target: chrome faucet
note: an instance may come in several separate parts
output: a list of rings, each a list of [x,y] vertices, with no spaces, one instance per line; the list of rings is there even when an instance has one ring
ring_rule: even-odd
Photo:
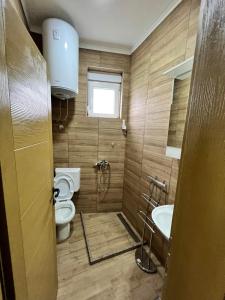
[[[98,170],[102,170],[103,171],[107,169],[107,167],[108,169],[110,165],[108,161],[106,160],[102,160],[98,161],[95,165],[95,166]]]

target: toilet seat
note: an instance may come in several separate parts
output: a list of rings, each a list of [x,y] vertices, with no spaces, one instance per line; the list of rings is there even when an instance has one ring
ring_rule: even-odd
[[[55,207],[55,220],[57,225],[60,225],[68,223],[72,220],[75,214],[75,207],[72,201],[68,200],[66,201],[60,202],[56,202]]]
[[[73,180],[70,176],[66,174],[62,175],[63,174],[59,174],[55,176],[54,181],[54,188],[58,188],[60,191],[58,197],[55,198],[56,202],[61,201],[69,200],[72,198],[74,191],[74,184]]]
[[[80,168],[55,168],[54,189],[55,208],[55,212],[56,232],[57,242],[61,242],[67,239],[70,235],[71,230],[70,229],[70,223],[74,217],[76,212],[74,203],[71,200],[73,196],[74,192],[78,192],[80,188]]]

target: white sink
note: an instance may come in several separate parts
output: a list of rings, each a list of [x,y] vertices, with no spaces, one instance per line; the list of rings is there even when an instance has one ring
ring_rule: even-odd
[[[152,218],[155,224],[162,234],[168,239],[170,238],[171,229],[174,206],[175,205],[161,205],[163,206],[159,206],[153,209],[152,214]]]

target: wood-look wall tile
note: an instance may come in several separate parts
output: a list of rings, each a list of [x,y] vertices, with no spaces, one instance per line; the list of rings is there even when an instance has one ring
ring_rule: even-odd
[[[178,176],[179,166],[179,160],[173,159],[172,163],[171,176],[170,182],[169,185],[169,193],[168,202],[170,203],[174,203],[175,200],[176,190]]]
[[[200,7],[200,0],[192,0],[192,3],[190,15],[189,26],[187,42],[187,46],[186,53],[185,57],[188,58],[194,55],[196,41],[198,25],[198,19]]]
[[[100,56],[101,52],[100,51],[96,51],[85,49],[80,49],[79,53],[80,69],[85,68],[95,67],[98,68],[100,64]]]
[[[90,118],[82,116],[74,115],[73,117],[68,124],[68,130],[70,130],[70,128],[88,128],[86,129],[93,128],[98,129],[98,119],[96,118]]]
[[[130,57],[126,55],[116,54],[114,52],[114,54],[107,52],[101,52],[100,59],[100,66],[104,68],[109,69],[116,70],[124,72],[129,72],[130,64]]]
[[[95,163],[100,159],[105,159],[110,161],[111,166],[112,180],[107,201],[99,208],[101,211],[110,209],[117,210],[121,209],[122,201],[123,187],[121,187],[123,180],[126,139],[122,133],[121,127],[122,119],[117,119],[95,118],[87,117],[87,75],[88,69],[121,72],[123,75],[123,85],[122,118],[127,119],[129,88],[130,56],[126,55],[115,54],[83,49],[80,49],[79,80],[79,93],[75,99],[69,102],[69,117],[65,125],[64,133],[58,132],[57,126],[54,126],[54,156],[55,166],[81,167],[81,188],[78,197],[76,199],[76,209],[88,212],[96,212],[98,209],[97,205],[98,197],[99,176],[94,167]],[[57,102],[53,102],[55,118],[57,117],[59,108]],[[63,114],[67,109],[63,103]],[[120,190],[118,197],[118,189]],[[120,182],[117,181],[120,177]]]
[[[173,203],[175,197],[176,181],[178,169],[178,165],[177,161],[165,156],[167,143],[170,113],[170,109],[173,97],[173,81],[162,74],[164,72],[192,55],[195,47],[196,27],[200,1],[196,0],[184,0],[178,6],[135,51],[131,56],[130,77],[130,94],[128,106],[128,135],[126,145],[124,181],[124,189],[123,210],[128,218],[137,229],[141,230],[143,225],[139,220],[136,213],[136,209],[144,204],[140,197],[141,192],[146,191],[148,186],[146,178],[147,175],[157,176],[162,180],[166,180],[169,190],[169,202]],[[158,256],[165,259],[165,243],[161,237],[157,235],[156,239],[153,246],[157,251]]]
[[[97,192],[93,194],[94,193],[90,193],[90,194],[86,192],[85,193],[81,192],[80,191],[79,196],[75,201],[75,205],[78,212],[80,211],[87,212],[96,212],[97,210]]]
[[[126,158],[129,159],[130,159],[138,163],[138,162],[141,163],[142,159],[143,145],[141,144],[136,143],[132,143],[128,142],[126,146]]]
[[[141,175],[141,164],[137,162],[136,162],[132,159],[128,159],[126,156],[125,165],[125,172],[129,171],[136,175],[136,176],[140,177]]]

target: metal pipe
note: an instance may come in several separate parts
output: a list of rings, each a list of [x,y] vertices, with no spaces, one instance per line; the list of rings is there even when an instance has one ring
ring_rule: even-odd
[[[146,194],[142,193],[144,194],[141,195],[144,200],[154,208],[158,206],[157,202],[153,199],[148,196],[148,198],[146,198]]]
[[[151,227],[147,221],[147,220],[151,222],[152,224],[152,222],[143,211],[138,211],[138,213],[137,211],[138,215],[140,218],[152,233],[155,233],[154,229]],[[141,214],[145,216],[145,218],[142,217]],[[142,235],[144,241],[144,237],[142,233]],[[143,233],[145,233],[144,231]],[[154,226],[154,223],[153,224]]]
[[[68,99],[66,99],[66,115],[63,120],[64,121],[66,121],[68,117]]]

